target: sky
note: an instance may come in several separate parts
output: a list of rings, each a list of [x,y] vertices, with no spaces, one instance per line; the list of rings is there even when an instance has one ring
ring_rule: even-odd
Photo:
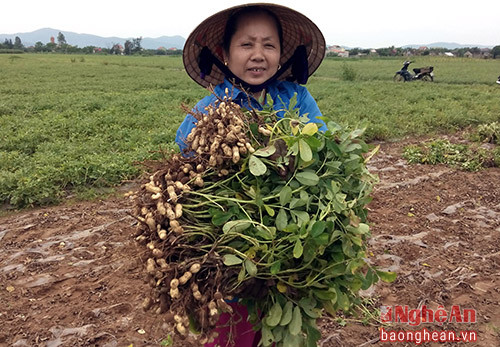
[[[409,44],[429,44],[435,42],[450,42],[491,46],[500,45],[500,0],[480,0],[470,1],[448,0],[422,0],[413,2],[398,0],[293,0],[283,1],[277,0],[272,2],[293,8],[310,18],[323,32],[327,45],[340,45],[349,47],[378,48],[393,46],[398,47]],[[85,0],[76,2],[63,0],[5,0],[1,6],[0,34],[11,34],[28,32],[47,27],[60,30],[109,37],[114,36],[123,38],[173,36],[178,35],[187,38],[191,31],[205,18],[223,9],[245,3],[246,1],[170,0]]]

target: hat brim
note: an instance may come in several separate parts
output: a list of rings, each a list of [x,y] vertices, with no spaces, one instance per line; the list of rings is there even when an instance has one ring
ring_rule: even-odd
[[[285,6],[265,3],[254,3],[232,7],[210,16],[195,28],[186,41],[183,51],[183,62],[187,73],[193,80],[205,88],[222,83],[225,75],[214,65],[210,74],[201,79],[198,58],[203,47],[207,46],[219,60],[223,62],[223,53],[222,42],[226,23],[229,17],[239,9],[250,6],[259,6],[271,11],[279,18],[283,32],[283,44],[280,64],[286,63],[299,45],[304,45],[307,51],[309,76],[313,74],[321,63],[325,55],[326,47],[325,39],[317,26],[308,18],[302,14]],[[290,68],[280,76],[279,80],[286,80],[291,74]]]

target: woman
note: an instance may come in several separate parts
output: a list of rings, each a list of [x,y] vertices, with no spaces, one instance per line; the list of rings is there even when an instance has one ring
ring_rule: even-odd
[[[199,25],[187,39],[183,52],[183,60],[186,71],[192,79],[202,86],[208,88],[213,88],[213,93],[202,99],[193,109],[204,112],[206,106],[214,103],[217,98],[224,95],[227,87],[234,101],[247,108],[263,109],[259,102],[267,93],[273,100],[273,108],[277,111],[287,109],[291,98],[297,93],[297,107],[301,115],[307,115],[312,122],[318,123],[322,130],[326,130],[324,122],[318,118],[321,113],[315,101],[306,88],[298,84],[305,84],[308,78],[319,66],[325,54],[325,42],[322,34],[315,24],[302,14],[282,6],[271,4],[248,4],[227,9],[208,18]],[[176,141],[182,151],[187,148],[186,137],[195,126],[196,118],[188,114],[176,133]],[[252,96],[248,101],[247,93]],[[278,112],[279,117],[283,112]]]
[[[199,25],[187,39],[183,53],[184,66],[191,78],[203,87],[213,89],[212,93],[201,100],[194,109],[204,113],[206,106],[212,104],[228,90],[234,102],[246,108],[262,109],[267,97],[272,98],[273,108],[277,111],[288,109],[291,99],[296,95],[296,107],[301,115],[307,115],[310,121],[318,123],[321,130],[327,130],[324,122],[317,118],[322,115],[315,101],[306,88],[298,84],[305,84],[308,78],[319,66],[325,54],[325,41],[318,27],[302,14],[285,7],[272,4],[247,4],[227,9],[208,18]],[[234,312],[232,319],[238,322],[232,329],[227,323],[231,317],[227,314],[222,314],[217,329],[219,335],[216,341],[206,346],[227,346],[230,342],[239,347],[249,347],[256,346],[260,340],[260,334],[256,333],[247,319],[248,314],[246,308],[236,302],[231,302]],[[187,136],[195,126],[196,118],[188,114],[177,131],[176,141],[182,151],[188,147],[186,140]]]

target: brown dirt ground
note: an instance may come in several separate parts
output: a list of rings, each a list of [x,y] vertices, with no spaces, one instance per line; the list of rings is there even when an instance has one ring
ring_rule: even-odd
[[[432,330],[475,330],[479,340],[474,343],[446,343],[441,345],[500,346],[500,168],[491,168],[475,173],[463,172],[444,166],[409,165],[400,157],[405,142],[381,144],[381,151],[371,160],[370,169],[381,177],[369,206],[372,237],[369,242],[370,261],[377,266],[398,272],[398,279],[392,283],[379,283],[365,293],[367,310],[375,316],[363,325],[364,315],[344,317],[343,323],[336,319],[324,318],[319,321],[322,334],[319,346],[349,346],[394,345],[379,342],[379,310],[382,305],[406,305],[411,309],[424,305],[434,310],[441,304],[448,312],[453,305],[477,310],[477,322],[472,324],[444,323],[426,323],[416,327],[401,323],[384,326],[388,331],[425,329]],[[161,316],[144,313],[140,307],[147,286],[143,280],[142,264],[138,259],[138,249],[131,236],[133,220],[128,214],[130,202],[122,195],[101,201],[76,203],[5,214],[0,219],[0,346],[158,346],[167,335]],[[189,341],[175,341],[174,346],[190,346]],[[398,343],[402,347],[414,343]]]

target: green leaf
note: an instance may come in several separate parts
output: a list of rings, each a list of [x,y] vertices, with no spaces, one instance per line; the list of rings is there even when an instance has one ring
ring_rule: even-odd
[[[298,220],[298,224],[301,225],[305,223],[309,222],[309,215],[307,212],[298,210],[292,210],[290,211]]]
[[[324,221],[315,221],[313,225],[310,232],[310,235],[314,238],[322,234],[326,227],[326,222]]]
[[[293,223],[292,224],[288,224],[284,229],[283,231],[287,232],[288,233],[296,233],[298,230],[299,229],[297,224]]]
[[[307,123],[302,130],[302,134],[309,135],[311,136],[318,132],[318,128],[316,124],[311,122],[312,123]]]
[[[383,281],[388,283],[392,282],[396,279],[397,275],[395,272],[383,271],[376,270],[376,272],[379,278]]]
[[[272,275],[276,275],[280,270],[281,266],[281,261],[277,261],[273,263],[270,268],[270,272]]]
[[[264,204],[264,207],[268,215],[272,217],[276,214],[275,213],[273,209],[267,205]]]
[[[313,244],[313,242],[306,242],[304,246],[303,254],[304,260],[304,262],[308,262],[312,260],[316,255],[316,253],[318,250],[318,249],[317,245]]]
[[[304,139],[306,141],[313,151],[317,151],[321,149],[320,148],[324,143],[320,140],[315,137],[309,137]]]
[[[235,255],[231,254],[227,254],[223,256],[223,261],[226,266],[231,266],[240,264],[244,261],[243,260]]]
[[[166,338],[161,341],[160,346],[164,347],[167,346],[173,346],[173,340],[172,335],[169,334]]]
[[[283,310],[280,322],[279,323],[280,326],[284,326],[288,325],[291,321],[292,320],[293,308],[293,304],[291,301],[287,301],[283,308]]]
[[[293,109],[294,111],[296,104],[297,106],[297,93],[296,91],[292,97],[289,101],[288,110],[292,111]]]
[[[276,152],[276,148],[274,145],[270,145],[272,146],[269,146],[262,148],[259,149],[254,152],[253,155],[263,157],[268,157],[275,153]]]
[[[321,337],[321,333],[318,329],[316,323],[315,325],[315,320],[304,321],[307,333],[306,334],[307,338],[305,347],[317,347],[317,342]]]
[[[292,334],[288,332],[290,331],[285,331],[284,334],[285,334],[283,340],[283,347],[303,347],[303,342],[302,344],[303,339],[299,334],[295,335]]]
[[[366,290],[371,287],[371,286],[374,282],[374,273],[370,267],[367,271],[366,275],[363,280],[363,283],[361,288],[362,290]]]
[[[336,300],[337,295],[336,291],[330,290],[325,290],[313,289],[313,292],[316,297],[321,300],[328,301]]]
[[[292,209],[298,207],[300,207],[305,206],[306,202],[301,199],[297,198],[292,198],[289,207]]]
[[[237,233],[245,230],[250,227],[253,224],[247,220],[238,220],[234,221],[230,221],[225,224],[224,225],[222,229],[224,233],[233,232]]]
[[[361,258],[357,258],[350,260],[346,269],[346,271],[352,273],[350,274],[355,274],[357,271],[359,269],[366,265],[365,261]]]
[[[258,124],[256,123],[250,123],[249,127],[251,132],[254,136],[259,136],[258,128]]]
[[[338,289],[337,290],[337,301],[336,303],[337,307],[345,311],[348,311],[349,309],[349,305],[350,305],[348,296],[344,293]]]
[[[272,345],[274,341],[275,340],[272,332],[270,328],[264,324],[262,326],[261,332],[262,330],[262,336],[261,338],[263,346],[267,347]]]
[[[240,271],[238,275],[238,281],[240,281],[240,282],[244,280],[246,275],[246,271],[244,266],[242,266]]]
[[[352,236],[351,237],[351,241],[356,245],[361,247],[363,242],[361,238],[360,237]]]
[[[283,340],[284,330],[285,332],[285,327],[281,326],[278,326],[272,329],[272,331],[274,336],[274,340],[275,342],[279,342]],[[277,344],[274,346],[278,346]]]
[[[309,200],[309,195],[306,190],[301,190],[299,193],[300,199],[305,203],[307,203]]]
[[[220,212],[214,214],[212,218],[212,224],[216,226],[220,226],[227,222],[233,215],[233,213],[229,212],[224,212],[220,211]]]
[[[331,316],[335,316],[336,314],[336,310],[334,306],[334,305],[336,301],[336,297],[335,300],[327,301],[323,301],[323,307],[327,313],[331,315]]]
[[[312,318],[317,318],[320,316],[320,312],[316,307],[316,300],[312,297],[306,297],[308,298],[303,298],[299,301],[299,305],[308,316]]]
[[[276,301],[269,311],[268,315],[266,319],[266,324],[271,327],[274,327],[278,325],[281,320],[282,316],[282,309],[281,305],[277,302]]]
[[[304,185],[309,186],[313,186],[317,185],[319,181],[319,177],[314,172],[310,171],[304,171],[302,172],[298,172],[296,175],[296,179],[301,183]]]
[[[346,236],[345,235],[342,239],[342,250],[345,255],[350,258],[354,258],[356,254],[355,253],[354,249],[353,249],[351,240]]]
[[[294,258],[300,258],[302,256],[303,252],[303,247],[301,242],[300,239],[297,239],[293,250],[293,254]]]
[[[348,145],[345,149],[345,151],[346,153],[351,152],[355,150],[361,149],[362,148],[361,145],[360,145],[356,143],[352,143]]]
[[[323,245],[325,246],[329,244],[330,242],[330,234],[329,236],[326,232],[320,235],[313,239],[317,245]]]
[[[195,318],[192,314],[188,314],[189,324],[189,331],[196,335],[201,333],[200,331],[200,327],[197,320]]]
[[[267,169],[266,165],[257,157],[253,155],[251,155],[249,159],[249,169],[251,173],[255,176],[260,176],[266,173]]]
[[[292,197],[292,188],[289,186],[284,186],[281,190],[279,196],[280,201],[280,205],[283,206],[287,205],[290,201]]]
[[[297,335],[301,332],[302,322],[302,316],[301,312],[300,307],[297,306],[293,308],[292,318],[289,325],[288,324],[290,334],[293,335]]]
[[[312,151],[309,145],[303,139],[299,139],[299,149],[300,157],[304,162],[308,162],[313,159],[312,152]]]
[[[270,228],[257,225],[255,228],[255,235],[265,240],[272,240],[274,236],[275,232]]]
[[[283,231],[286,227],[288,223],[288,217],[286,212],[284,209],[280,209],[276,218],[276,227],[279,231]]]
[[[369,225],[368,225],[364,223],[360,223],[358,227],[358,230],[360,234],[368,234],[369,232]]]
[[[252,277],[256,276],[257,272],[258,272],[257,267],[253,262],[252,260],[247,258],[244,263],[245,267],[246,270],[251,277]]]

